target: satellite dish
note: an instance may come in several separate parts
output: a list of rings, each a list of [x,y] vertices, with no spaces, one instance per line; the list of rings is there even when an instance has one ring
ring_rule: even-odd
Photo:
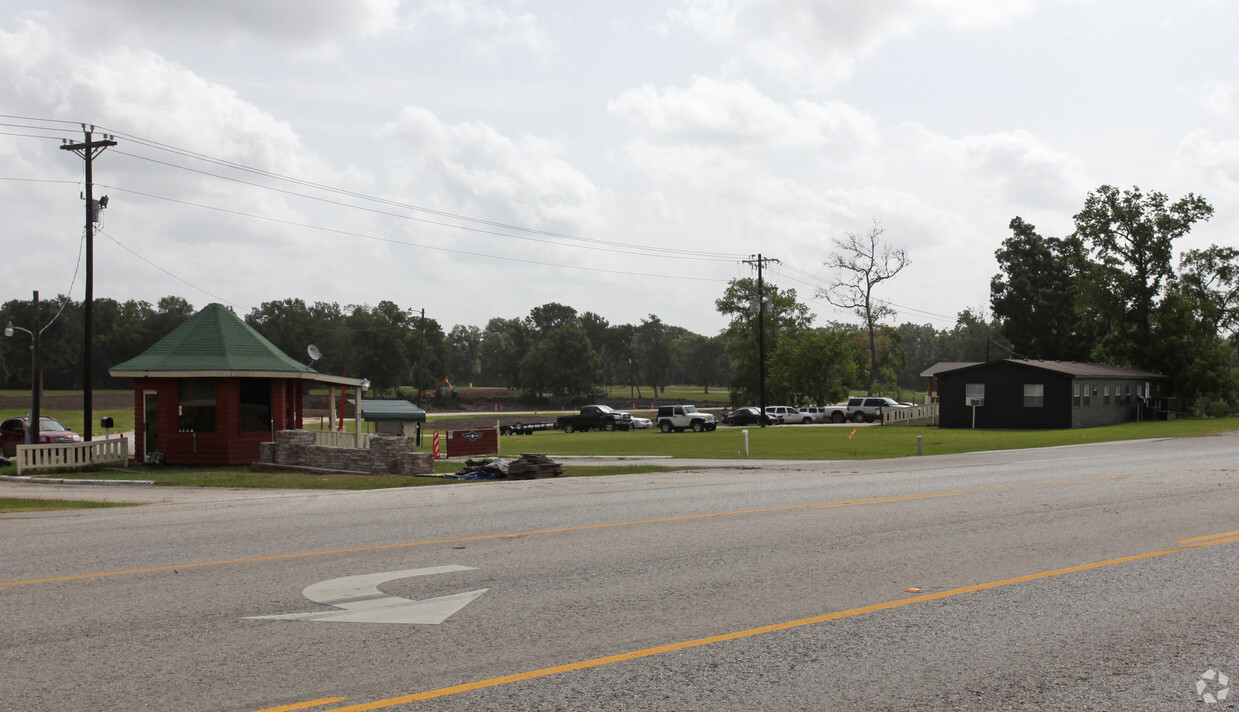
[[[311,344],[307,348],[307,352],[309,356],[311,364],[316,361],[320,359],[322,354],[318,348],[315,345]]]

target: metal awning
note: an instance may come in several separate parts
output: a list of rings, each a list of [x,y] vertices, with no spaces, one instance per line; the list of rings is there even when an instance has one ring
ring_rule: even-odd
[[[366,422],[426,422],[426,412],[407,400],[370,400],[362,399],[361,403],[362,417]],[[348,403],[355,404],[353,399],[348,399]]]

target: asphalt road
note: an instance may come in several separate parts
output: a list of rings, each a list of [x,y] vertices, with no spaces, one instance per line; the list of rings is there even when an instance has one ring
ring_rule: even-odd
[[[176,492],[143,507],[6,516],[0,519],[0,710],[426,710],[1233,710],[1239,697],[1222,679],[1239,675],[1239,492],[1239,436],[863,462],[795,463],[781,466],[362,492]],[[427,608],[396,603],[479,592],[441,623],[255,618],[378,606],[389,617]],[[346,587],[321,582],[389,571],[400,577]]]

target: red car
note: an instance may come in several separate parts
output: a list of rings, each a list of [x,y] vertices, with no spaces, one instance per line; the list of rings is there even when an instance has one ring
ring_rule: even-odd
[[[17,445],[26,443],[25,433],[28,417],[11,417],[0,423],[0,449],[5,457],[15,457]],[[40,417],[40,424],[39,443],[56,443],[81,442],[83,437],[71,431],[58,421],[49,417]]]

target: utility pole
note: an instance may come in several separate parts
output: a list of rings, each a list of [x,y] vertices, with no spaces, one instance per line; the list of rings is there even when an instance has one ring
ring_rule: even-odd
[[[93,173],[92,166],[94,157],[117,142],[107,135],[101,140],[93,140],[92,135],[94,127],[83,124],[84,139],[83,143],[71,143],[66,140],[60,148],[77,153],[85,162],[85,258],[86,262],[85,283],[83,369],[84,375],[83,416],[83,439],[88,441],[92,440],[93,421],[93,226],[98,217],[98,210],[106,206],[106,196],[96,205],[93,195]]]
[[[422,408],[423,379],[424,375],[424,347],[425,325],[425,309],[421,308],[419,320],[420,333],[419,342],[419,372],[417,388],[417,407]]]
[[[38,444],[41,430],[41,401],[43,388],[42,377],[40,325],[40,308],[39,293],[36,289],[33,293],[32,363],[32,402],[30,418],[30,425],[27,430],[27,444]]]
[[[766,364],[764,331],[765,295],[765,289],[763,279],[763,267],[765,261],[778,262],[770,258],[763,258],[760,253],[747,260],[742,261],[746,264],[756,265],[757,273],[758,328],[759,364],[759,394],[760,404],[759,425],[764,428],[767,403],[766,396]]]

